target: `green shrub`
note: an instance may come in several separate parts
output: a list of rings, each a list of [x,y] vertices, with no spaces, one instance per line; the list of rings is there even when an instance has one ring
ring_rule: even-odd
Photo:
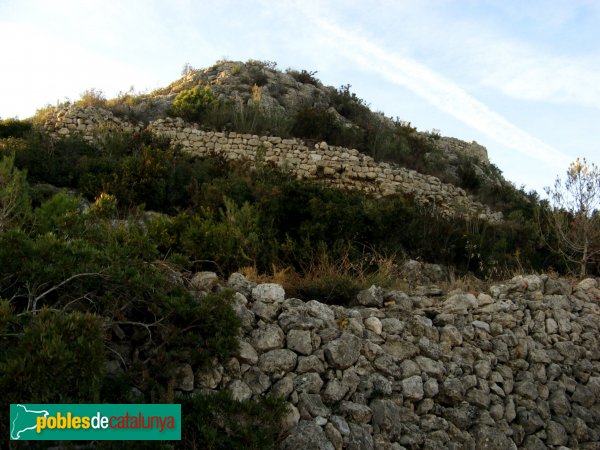
[[[26,175],[15,167],[15,156],[14,154],[0,158],[0,232],[8,228],[22,224],[26,219],[30,212],[30,201],[28,193],[28,185],[26,179]]]
[[[341,127],[335,115],[330,112],[325,108],[318,108],[310,107],[299,110],[294,117],[294,123],[291,131],[294,136],[317,140],[324,140],[335,145],[334,139],[341,131]]]
[[[253,63],[249,63],[246,65],[248,73],[250,78],[249,83],[251,85],[255,85],[261,87],[268,83],[268,77],[265,71],[265,67],[262,63],[257,62]]]
[[[214,94],[209,85],[205,85],[204,87],[198,86],[192,89],[181,91],[176,97],[172,105],[172,113],[188,121],[197,122],[203,121],[211,110],[216,106],[218,102]]]
[[[29,319],[21,317],[12,319],[12,338],[0,341],[3,348],[0,359],[0,391],[4,400],[8,403],[61,403],[97,402],[104,371],[105,360],[104,355],[103,332],[101,320],[94,315],[76,312],[70,313],[50,311],[44,309]],[[21,329],[20,322],[24,322]]]
[[[241,402],[235,401],[227,391],[221,391],[216,393],[191,397],[181,397],[176,400],[182,404],[182,444],[186,449],[219,450],[274,449],[281,430],[280,423],[287,411],[286,403],[283,399],[267,396],[256,401],[250,400]]]
[[[30,132],[32,128],[32,124],[30,121],[26,121],[15,119],[5,119],[0,121],[0,139],[11,137],[17,138],[21,138],[25,136]]]
[[[69,230],[81,224],[83,218],[80,212],[81,198],[76,196],[70,195],[63,191],[61,191],[43,202],[34,212],[34,220],[35,228],[41,235],[50,232],[59,233],[65,230]]]
[[[472,163],[468,162],[463,162],[465,163],[459,165],[457,172],[459,179],[459,183],[460,187],[470,191],[477,191],[481,185],[481,181],[474,168]]]
[[[85,90],[80,96],[80,99],[74,103],[75,106],[86,107],[92,107],[105,108],[107,103],[105,96],[102,90],[98,90],[94,88]]]
[[[299,71],[291,69],[287,69],[287,73],[290,75],[297,81],[304,84],[310,84],[314,86],[319,86],[319,80],[315,76],[317,73],[317,71],[311,71],[303,70]]]
[[[218,293],[211,293],[198,300],[187,295],[172,295],[165,299],[165,305],[168,309],[171,336],[168,345],[169,352],[176,353],[185,350],[185,355],[190,356],[194,366],[203,366],[210,363],[215,357],[222,362],[234,355],[239,345],[238,339],[240,323],[240,319],[231,307],[233,292],[228,289]]]

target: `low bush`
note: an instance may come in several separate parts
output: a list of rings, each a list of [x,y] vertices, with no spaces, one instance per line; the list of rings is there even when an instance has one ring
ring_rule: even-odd
[[[240,402],[233,399],[227,391],[221,391],[213,394],[197,395],[193,397],[181,397],[176,400],[182,404],[182,444],[186,449],[219,450],[272,449],[276,446],[281,430],[280,424],[287,411],[286,403],[284,399],[269,396],[263,397],[256,401],[250,400]]]
[[[174,100],[172,106],[172,114],[181,117],[187,121],[198,122],[203,121],[210,112],[212,112],[218,103],[217,99],[209,85],[201,86],[200,85],[190,89],[181,91]]]
[[[32,128],[32,124],[30,121],[26,121],[15,119],[5,119],[0,121],[0,139],[9,138],[7,137],[21,138],[25,136],[30,132]]]
[[[23,317],[9,317],[9,339],[3,338],[0,366],[0,392],[4,392],[3,399],[8,403],[61,403],[98,402],[105,362],[102,320],[93,314],[74,312],[68,313],[43,309],[28,320]]]
[[[304,84],[310,84],[314,86],[319,86],[320,82],[315,76],[317,73],[317,71],[311,71],[303,70],[299,71],[291,69],[287,69],[287,73],[290,75],[297,81]]]
[[[92,88],[85,91],[80,95],[80,99],[74,103],[75,106],[86,107],[92,107],[105,108],[107,105],[107,101],[105,96],[102,90],[98,90],[94,88]]]

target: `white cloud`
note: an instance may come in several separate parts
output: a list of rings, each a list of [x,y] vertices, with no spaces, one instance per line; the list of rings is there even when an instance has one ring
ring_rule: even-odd
[[[556,167],[565,167],[570,158],[563,153],[529,134],[490,109],[450,80],[435,72],[417,61],[397,55],[370,41],[358,33],[352,33],[319,15],[314,5],[310,8],[300,7],[300,11],[317,27],[319,32],[328,37],[331,45],[335,47],[335,51],[341,53],[364,69],[376,73],[396,85],[404,86],[441,110],[451,115],[499,143],[537,160],[542,161]]]
[[[20,24],[3,24],[0,28],[0,41],[15,43],[6,46],[2,57],[5,65],[0,73],[0,97],[2,101],[0,108],[0,116],[5,117],[18,116],[22,118],[32,115],[36,109],[48,103],[53,104],[58,100],[64,100],[66,96],[76,100],[84,90],[91,88],[101,89],[108,95],[114,95],[121,90],[126,91],[134,79],[140,87],[146,87],[152,83],[148,74],[132,66],[90,51],[73,42],[66,41],[53,36],[32,26]]]

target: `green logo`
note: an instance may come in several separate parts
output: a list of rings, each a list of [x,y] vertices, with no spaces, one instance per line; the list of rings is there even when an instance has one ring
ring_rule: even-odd
[[[10,440],[181,440],[181,405],[177,404],[10,404]]]

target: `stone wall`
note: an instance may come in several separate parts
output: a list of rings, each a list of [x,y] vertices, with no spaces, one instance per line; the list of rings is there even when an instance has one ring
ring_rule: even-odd
[[[243,160],[268,162],[288,171],[295,177],[315,179],[339,188],[358,190],[380,196],[402,192],[413,196],[418,203],[424,206],[434,207],[444,216],[458,216],[478,217],[484,220],[501,221],[501,213],[493,213],[485,206],[472,200],[463,189],[441,182],[438,178],[386,163],[378,162],[354,149],[332,146],[322,142],[310,148],[301,140],[267,136],[259,136],[229,132],[209,132],[199,129],[198,125],[187,123],[180,119],[165,118],[151,122],[146,129],[153,133],[170,137],[172,143],[195,155],[220,155],[229,160]],[[81,135],[92,141],[100,130],[120,129],[141,131],[142,124],[134,125],[115,117],[108,111],[102,109],[69,107],[60,110],[43,125],[46,131],[55,136]]]
[[[307,302],[287,297],[279,284],[253,284],[239,274],[231,275],[226,285],[236,291],[234,307],[242,322],[239,354],[223,364],[216,363],[208,370],[195,372],[188,363],[179,368],[184,376],[176,388],[191,393],[228,389],[236,399],[249,399],[272,393],[285,397],[290,411],[283,424],[283,439],[279,448],[290,450],[303,449],[467,449],[566,448],[597,449],[600,436],[600,292],[596,279],[587,279],[574,286],[567,281],[546,276],[520,276],[476,295],[458,290],[446,292],[436,286],[420,286],[411,291],[385,291],[375,286],[358,294],[355,307],[330,306],[313,300]],[[194,289],[220,289],[214,274],[202,272],[190,280]]]
[[[487,165],[491,164],[488,157],[487,149],[483,146],[474,141],[467,142],[456,138],[443,136],[445,137],[434,138],[433,141],[436,147],[446,154],[453,155],[462,155],[473,159],[481,164]],[[423,133],[426,137],[431,137],[431,134]]]

